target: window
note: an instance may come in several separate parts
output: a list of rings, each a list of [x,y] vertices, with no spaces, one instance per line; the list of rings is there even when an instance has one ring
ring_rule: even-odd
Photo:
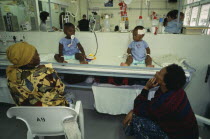
[[[193,7],[192,10],[191,18],[190,22],[190,26],[196,26],[197,24],[197,19],[199,7],[197,6],[198,7]]]
[[[185,15],[184,24],[185,26],[189,26],[190,24],[190,20],[191,12],[191,8],[188,6],[185,11]]]
[[[204,31],[202,31],[206,34],[210,35],[210,0],[185,0],[185,3],[183,7],[186,9],[184,9],[185,13],[184,26],[187,26],[198,27],[199,29],[199,25],[201,28],[205,27]],[[206,28],[207,27],[209,28]]]
[[[201,26],[205,26],[209,24],[207,24],[208,22],[208,18],[209,14],[210,4],[206,4],[208,5],[202,5],[200,15],[200,17],[198,25]]]
[[[187,0],[187,4],[193,3],[193,0]]]
[[[207,35],[210,35],[210,29],[207,30]],[[210,25],[209,26],[210,28]]]

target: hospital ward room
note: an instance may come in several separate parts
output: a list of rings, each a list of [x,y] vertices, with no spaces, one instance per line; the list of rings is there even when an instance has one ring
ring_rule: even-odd
[[[0,0],[0,139],[210,139],[210,0]]]

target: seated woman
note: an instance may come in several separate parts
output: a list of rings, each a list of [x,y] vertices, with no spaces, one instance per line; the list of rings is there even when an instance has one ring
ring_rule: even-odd
[[[134,108],[128,113],[123,122],[126,127],[125,130],[126,135],[133,135],[137,137],[137,139],[171,139],[198,139],[198,127],[196,119],[188,99],[186,93],[182,88],[185,84],[186,80],[185,74],[183,70],[180,66],[173,64],[161,69],[161,71],[156,73],[156,74],[153,78],[149,80],[139,96],[137,96],[134,102]],[[159,85],[160,87],[155,93],[154,98],[148,101],[148,94],[150,89]]]
[[[165,27],[165,32],[176,34],[180,34],[182,29],[184,17],[184,13],[180,12],[180,16],[179,23],[178,22],[178,10],[174,10],[170,11],[167,15],[167,18],[165,19],[163,24]]]
[[[40,60],[39,55],[35,47],[25,42],[22,42],[14,44],[7,49],[7,57],[10,62],[15,65],[9,66],[6,71],[8,82],[8,86],[10,90],[12,96],[16,104],[20,106],[69,106],[68,102],[64,99],[64,89],[65,85],[64,85],[54,69],[43,66],[45,65],[40,66]]]

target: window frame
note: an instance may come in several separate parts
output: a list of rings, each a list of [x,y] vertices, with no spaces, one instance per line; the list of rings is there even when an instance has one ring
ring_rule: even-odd
[[[199,25],[199,23],[201,15],[201,9],[203,5],[205,5],[210,4],[210,0],[202,0],[194,2],[194,0],[193,1],[193,2],[188,4],[188,2],[187,2],[188,0],[185,0],[183,3],[182,10],[183,8],[183,10],[185,14],[187,8],[189,7],[190,9],[190,21],[189,21],[191,24],[192,10],[193,8],[198,6],[198,11],[196,20],[196,24],[195,26],[191,26],[189,23],[189,25],[185,25],[185,27],[210,27],[210,7],[209,10],[207,18],[207,24],[205,26]],[[210,35],[210,34],[207,33],[210,32],[210,29],[205,29],[204,33],[205,31],[205,35],[206,34]]]

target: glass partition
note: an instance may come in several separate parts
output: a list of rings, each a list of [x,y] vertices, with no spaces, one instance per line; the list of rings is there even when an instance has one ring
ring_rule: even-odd
[[[208,23],[209,22],[208,19],[209,14],[210,4],[206,4],[208,5],[202,5],[201,10],[199,22],[199,24],[197,25],[202,26],[206,26]]]
[[[198,7],[193,7],[192,10],[191,18],[190,22],[190,26],[196,26],[197,24],[197,20],[199,7],[197,6]]]
[[[45,23],[46,29],[45,31],[52,31],[59,30],[60,28],[60,22],[61,18],[60,17],[61,13],[68,11],[69,3],[69,1],[67,0],[63,2],[63,0],[0,0],[0,31],[18,32],[21,31],[40,31],[40,27],[42,23],[42,19],[40,18],[40,14],[45,11],[43,22]],[[74,19],[70,18],[71,22],[74,22]],[[48,15],[45,14],[48,13]]]
[[[14,1],[8,0],[3,0],[5,1],[0,1],[0,24],[4,26],[0,27],[0,31],[14,31],[12,32],[21,31],[34,31],[38,30],[38,25],[36,11],[36,2],[33,0],[12,0]]]

